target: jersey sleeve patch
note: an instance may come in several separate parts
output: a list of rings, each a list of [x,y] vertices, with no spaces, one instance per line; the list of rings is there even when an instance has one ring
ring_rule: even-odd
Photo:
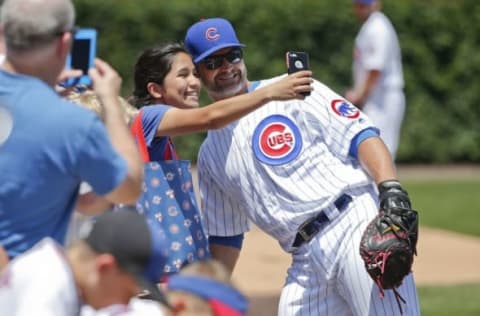
[[[331,107],[333,111],[333,112],[342,117],[348,118],[351,119],[355,119],[359,117],[360,116],[360,112],[358,108],[346,101],[342,99],[336,99],[331,102]]]

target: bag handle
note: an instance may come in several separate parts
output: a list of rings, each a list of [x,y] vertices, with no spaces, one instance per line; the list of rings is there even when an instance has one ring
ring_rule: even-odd
[[[151,160],[150,159],[148,151],[146,144],[145,138],[142,125],[142,111],[139,111],[132,124],[130,129],[131,133],[135,139],[139,148],[140,154],[144,162],[148,162]]]
[[[168,137],[168,141],[166,145],[167,146],[165,150],[164,157],[165,160],[178,160],[178,155],[175,149],[172,141],[170,137]]]
[[[131,133],[136,140],[140,151],[140,154],[144,162],[151,162],[150,158],[146,143],[142,125],[142,111],[139,111],[132,124],[130,129]],[[175,149],[170,137],[168,137],[166,147],[164,154],[164,160],[178,160],[178,156]]]

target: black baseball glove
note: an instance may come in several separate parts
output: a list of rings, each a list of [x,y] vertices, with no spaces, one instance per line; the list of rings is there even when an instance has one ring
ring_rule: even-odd
[[[394,289],[397,298],[403,300],[395,289],[400,286],[404,277],[410,273],[413,262],[414,255],[416,255],[416,247],[418,236],[418,213],[411,209],[411,204],[407,193],[396,180],[387,180],[378,185],[379,192],[380,210],[378,215],[370,222],[363,234],[360,245],[360,254],[365,263],[366,270],[380,289],[380,294],[383,298],[383,289]]]

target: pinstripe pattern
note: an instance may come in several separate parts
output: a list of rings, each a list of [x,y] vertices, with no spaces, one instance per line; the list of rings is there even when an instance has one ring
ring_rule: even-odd
[[[220,130],[210,131],[200,150],[198,162],[200,188],[204,212],[205,227],[209,235],[235,235],[248,230],[248,222],[246,214],[261,228],[278,240],[286,251],[290,251],[296,229],[300,224],[332,203],[346,188],[365,185],[369,180],[361,168],[350,160],[348,153],[351,139],[360,131],[371,126],[369,120],[362,115],[359,119],[349,119],[338,115],[333,112],[330,105],[331,101],[340,97],[319,82],[315,82],[312,96],[303,101],[273,102],[248,115],[239,121]],[[303,145],[300,155],[294,160],[279,166],[268,165],[258,161],[253,153],[252,146],[252,135],[259,122],[273,114],[281,114],[289,118],[300,129]],[[263,81],[261,85],[269,84]]]
[[[315,80],[312,95],[303,101],[271,102],[240,120],[220,130],[210,131],[200,150],[198,164],[201,199],[206,231],[209,235],[228,236],[240,234],[248,230],[249,219],[279,242],[285,251],[293,253],[293,263],[289,270],[279,309],[280,315],[352,315],[368,315],[370,310],[380,310],[380,306],[392,310],[396,303],[389,294],[384,300],[379,300],[378,291],[366,272],[358,252],[359,240],[362,230],[377,211],[377,204],[370,194],[365,193],[366,188],[373,188],[369,177],[349,155],[351,140],[361,131],[372,126],[365,114],[354,112],[342,112],[355,117],[350,118],[337,114],[340,110],[333,106],[340,97],[325,86]],[[256,150],[255,130],[274,115],[281,116],[299,130],[302,146],[299,155],[278,165],[259,160]],[[333,221],[309,243],[295,250],[292,246],[299,225],[322,210]],[[350,209],[340,214],[333,203],[344,192],[354,195],[363,195],[350,204]],[[402,296],[412,298],[408,305],[414,307],[416,303],[415,286],[407,281],[405,287],[410,287],[411,293],[403,291]],[[266,85],[270,81],[263,81],[259,86]]]
[[[332,222],[308,244],[305,244],[293,253],[293,264],[288,270],[286,282],[281,297],[279,305],[279,316],[324,315],[388,316],[401,314],[392,290],[387,290],[383,299],[379,299],[379,290],[365,271],[364,264],[358,252],[361,235],[369,221],[376,215],[376,205],[373,196],[373,190],[368,191],[359,189],[347,192],[354,197],[354,203],[350,203],[350,208]],[[420,315],[417,295],[412,274],[404,279],[403,285],[398,289],[401,295],[408,303],[402,305],[403,315]]]

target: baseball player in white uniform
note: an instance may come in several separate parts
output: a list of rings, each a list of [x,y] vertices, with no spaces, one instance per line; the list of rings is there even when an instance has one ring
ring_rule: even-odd
[[[379,290],[367,273],[359,253],[360,238],[369,221],[378,213],[378,198],[375,185],[396,177],[392,160],[387,148],[378,136],[378,130],[362,112],[320,82],[314,81],[312,95],[304,99],[285,102],[273,102],[220,130],[210,131],[200,150],[198,161],[199,179],[206,231],[211,243],[212,255],[233,269],[240,250],[243,233],[248,231],[250,220],[278,241],[284,250],[292,254],[292,264],[288,270],[279,305],[279,315],[396,315],[400,313],[394,293],[386,290],[384,299],[379,298]],[[185,43],[192,56],[207,92],[215,100],[250,91],[269,84],[279,78],[253,82],[247,81],[245,61],[230,58],[231,52],[245,46],[240,43],[230,22],[221,18],[201,20],[191,26],[186,34]],[[413,277],[410,273],[398,290],[406,302],[402,308],[405,315],[419,315],[419,306]]]
[[[347,100],[359,107],[372,121],[380,130],[382,138],[394,159],[396,155],[405,108],[404,82],[401,57],[401,52],[398,37],[391,22],[379,9],[380,5],[379,0],[353,0],[356,16],[364,23],[356,37],[353,56],[353,71],[354,87],[346,93]]]

